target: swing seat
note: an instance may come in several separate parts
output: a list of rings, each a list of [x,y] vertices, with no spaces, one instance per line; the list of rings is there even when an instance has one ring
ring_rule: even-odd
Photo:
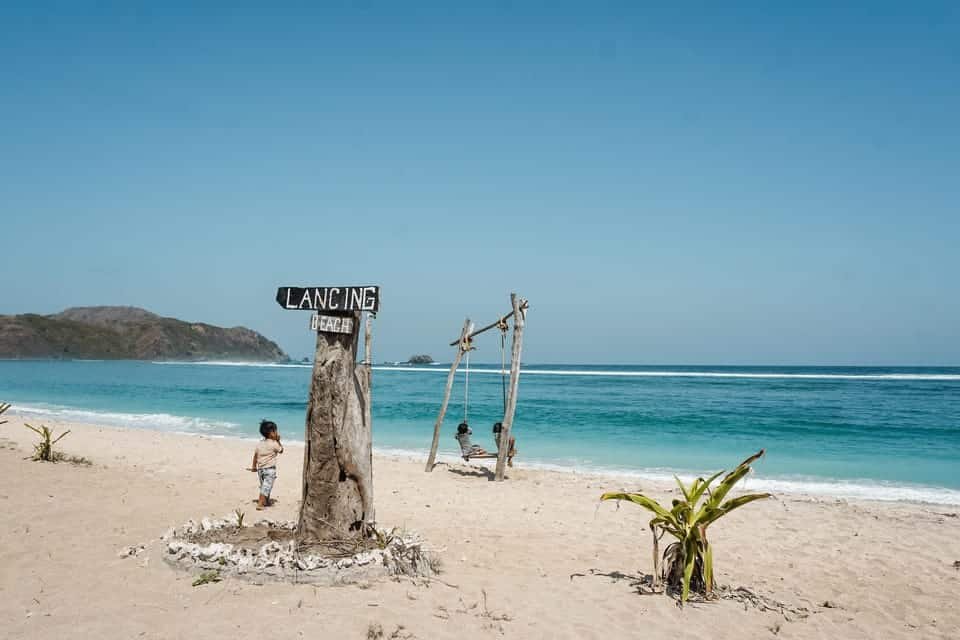
[[[496,459],[500,456],[497,451],[492,453],[476,454],[470,454],[461,456],[465,462],[470,462],[471,460],[488,459]],[[520,450],[514,449],[513,454],[508,456],[508,466],[512,466],[512,459],[517,456]]]
[[[498,453],[486,453],[482,454],[474,454],[462,455],[462,457],[465,461],[469,461],[473,459],[494,459],[498,458]]]

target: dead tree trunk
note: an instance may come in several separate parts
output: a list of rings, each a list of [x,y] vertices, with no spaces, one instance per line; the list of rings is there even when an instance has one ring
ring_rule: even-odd
[[[502,429],[495,473],[495,481],[502,481],[506,467],[507,455],[510,449],[511,430],[517,403],[517,395],[519,382],[523,332],[525,324],[526,308],[526,301],[511,293],[511,301],[513,310],[514,328],[511,357],[510,383],[507,404],[502,423]]]
[[[472,329],[473,325],[467,317],[460,335],[460,339],[458,343],[458,350],[447,378],[444,396],[434,430],[431,448],[425,470],[427,472],[431,472],[435,465],[439,442],[440,434],[452,389],[455,376],[459,363],[465,351],[469,346],[465,344]]]
[[[296,538],[298,544],[307,546],[329,540],[359,537],[366,534],[367,526],[373,522],[372,451],[371,426],[369,420],[370,380],[368,367],[357,367],[356,360],[360,327],[360,311],[341,314],[354,319],[350,334],[318,332],[316,349],[306,417],[302,501]]]
[[[364,506],[365,521],[371,524],[375,523],[375,509],[373,505],[373,497],[372,472],[373,466],[372,443],[372,325],[373,313],[366,313],[364,346],[365,354],[363,371],[364,382],[363,405],[365,409],[365,415],[366,433],[370,436],[366,439],[370,444],[367,448],[367,457],[370,473],[366,494],[369,498]]]

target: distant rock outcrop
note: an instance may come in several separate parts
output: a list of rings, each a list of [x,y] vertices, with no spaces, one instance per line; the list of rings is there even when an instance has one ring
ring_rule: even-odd
[[[57,314],[46,316],[31,314],[0,316],[0,358],[51,358],[185,360],[219,360],[271,362],[289,360],[277,344],[260,334],[244,327],[224,328],[202,323],[191,323],[172,318],[162,317],[146,310],[134,307],[100,306],[71,308]]]
[[[410,357],[407,362],[409,364],[430,364],[435,363],[431,356],[424,354],[419,355],[415,355]]]

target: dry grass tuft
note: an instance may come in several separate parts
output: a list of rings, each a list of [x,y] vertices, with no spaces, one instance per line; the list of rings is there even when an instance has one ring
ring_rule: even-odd
[[[201,586],[210,583],[221,582],[220,571],[218,570],[213,570],[211,571],[206,571],[200,574],[198,578],[191,583],[193,587]]]

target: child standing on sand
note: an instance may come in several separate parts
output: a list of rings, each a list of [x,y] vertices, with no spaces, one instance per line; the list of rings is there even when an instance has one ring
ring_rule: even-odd
[[[277,425],[273,421],[263,420],[260,424],[260,432],[263,438],[256,447],[250,471],[257,472],[260,487],[256,510],[261,510],[272,503],[270,496],[277,473],[276,467],[277,457],[283,450],[278,431]]]

